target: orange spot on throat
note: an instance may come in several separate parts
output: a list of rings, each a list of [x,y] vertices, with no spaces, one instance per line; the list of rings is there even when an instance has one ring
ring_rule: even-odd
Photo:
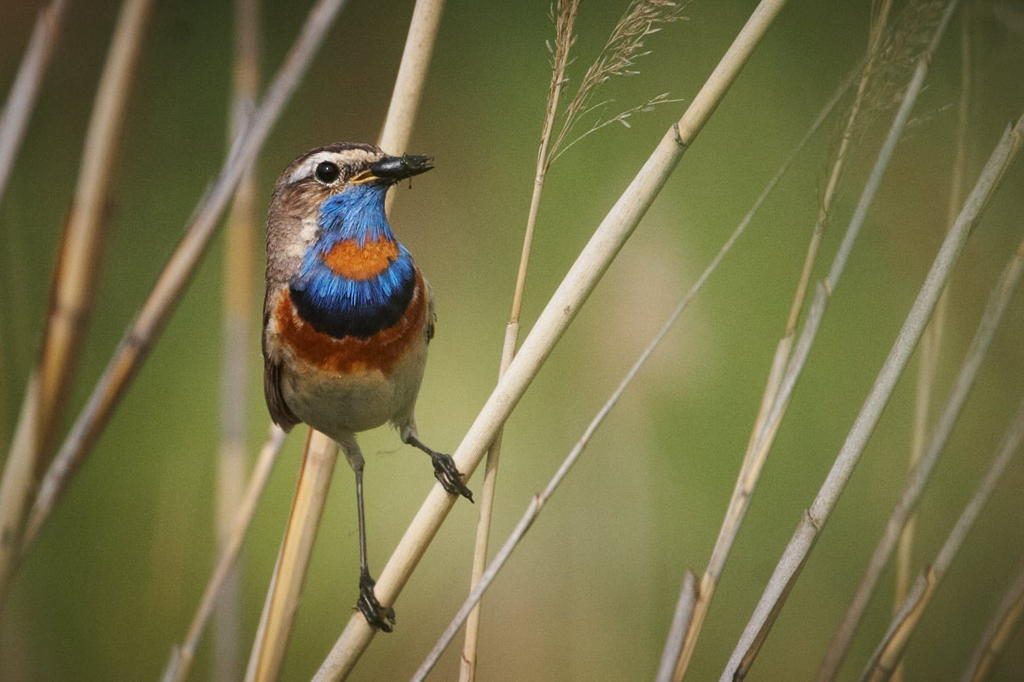
[[[339,241],[322,258],[323,262],[336,274],[351,280],[366,280],[374,278],[384,272],[399,255],[397,243],[391,240],[367,241],[361,247],[356,239]]]

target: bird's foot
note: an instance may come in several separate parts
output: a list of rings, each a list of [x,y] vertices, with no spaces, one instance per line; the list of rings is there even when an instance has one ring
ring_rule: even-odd
[[[473,502],[473,494],[463,482],[462,477],[450,455],[434,452],[430,453],[435,473],[435,477],[448,493],[462,496]]]
[[[360,594],[356,606],[366,619],[369,625],[373,628],[388,633],[392,632],[395,622],[395,613],[393,608],[382,606],[376,597],[374,592],[375,580],[367,573],[360,575]]]
[[[404,441],[430,456],[435,473],[435,477],[449,494],[460,495],[473,502],[473,495],[466,485],[451,456],[447,454],[440,453],[428,447],[413,433],[403,435]]]

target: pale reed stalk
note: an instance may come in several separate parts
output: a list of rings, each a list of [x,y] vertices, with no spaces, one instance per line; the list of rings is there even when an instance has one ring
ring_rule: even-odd
[[[324,434],[310,428],[293,504],[264,604],[260,624],[253,642],[245,678],[246,682],[259,682],[277,679],[284,658],[328,492],[339,449],[338,444]],[[392,153],[404,153],[411,136],[444,7],[444,0],[417,0],[413,13],[399,70],[379,144]]]
[[[686,150],[697,136],[784,5],[784,0],[762,0],[681,119],[668,130],[644,165],[601,223],[541,313],[518,353],[482,408],[454,454],[455,461],[460,471],[470,476],[480,462],[498,430],[510,414],[560,338],[651,204]],[[435,484],[379,577],[375,591],[382,604],[391,605],[413,572],[455,501],[440,485]],[[352,617],[317,674],[316,680],[333,680],[347,676],[375,634],[360,614]]]
[[[967,240],[1005,172],[1017,155],[1024,132],[1024,116],[1012,128],[1006,131],[998,143],[952,228],[945,239],[877,377],[826,478],[811,505],[804,513],[797,527],[736,646],[720,679],[724,681],[744,679],[811,551],[852,473],[933,311],[934,307]],[[824,285],[819,285],[816,303],[828,296]],[[955,2],[948,7],[942,23],[947,23]],[[919,62],[916,77],[925,67]]]
[[[345,0],[319,0],[311,10],[301,31],[244,132],[236,138],[217,177],[201,199],[186,226],[185,234],[161,272],[142,307],[130,325],[45,475],[29,516],[22,544],[22,551],[28,548],[62,496],[74,473],[87,456],[163,329],[196,269],[239,182],[256,157],[271,129],[298,84]]]
[[[1012,458],[1018,451],[1024,438],[1024,400],[1022,400],[1016,414],[986,472],[931,565],[925,568],[915,581],[910,591],[893,618],[887,631],[861,676],[862,682],[886,682],[899,663],[909,641],[940,584]]]
[[[152,0],[124,0],[94,102],[71,207],[59,246],[39,359],[22,400],[34,404],[24,406],[19,414],[29,422],[16,426],[17,437],[9,453],[0,490],[0,607],[19,560],[26,516],[36,491],[36,484],[50,454],[70,384],[74,374],[96,294],[102,247],[107,224],[106,208],[123,130],[127,102],[135,79],[139,55],[153,5]]]
[[[1022,241],[993,288],[977,329],[967,351],[946,404],[927,441],[927,447],[909,474],[901,496],[891,515],[839,626],[833,636],[817,675],[818,682],[825,682],[834,679],[847,652],[872,595],[893,552],[901,532],[907,525],[935,466],[945,447],[978,376],[980,368],[1024,270],[1024,241]]]
[[[221,428],[215,496],[215,527],[218,553],[222,553],[231,545],[237,510],[243,498],[246,484],[247,417],[246,402],[239,397],[246,395],[256,326],[254,322],[254,282],[258,225],[256,177],[251,168],[240,181],[226,224],[222,276],[224,296],[222,306]],[[243,131],[254,111],[259,94],[260,23],[258,2],[254,0],[234,0],[234,31],[233,98],[228,134],[229,143]],[[220,680],[237,680],[242,674],[242,602],[240,569],[236,566],[226,579],[215,615],[212,678]]]

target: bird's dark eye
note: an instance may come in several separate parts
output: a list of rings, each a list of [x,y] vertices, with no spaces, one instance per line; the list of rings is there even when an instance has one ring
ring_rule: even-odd
[[[315,172],[315,176],[317,180],[325,184],[330,184],[337,180],[340,174],[340,170],[337,164],[329,161],[322,161],[316,167]]]

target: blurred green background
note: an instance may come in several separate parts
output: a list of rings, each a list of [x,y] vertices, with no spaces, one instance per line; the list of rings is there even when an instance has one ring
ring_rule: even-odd
[[[483,680],[649,680],[656,668],[684,568],[702,571],[717,533],[802,261],[833,140],[826,126],[627,394],[492,589],[485,607],[479,669]],[[191,617],[213,561],[213,495],[218,433],[222,242],[218,238],[151,357],[19,574],[0,624],[0,678],[7,680],[140,680],[156,678]],[[678,298],[699,273],[864,49],[870,3],[792,0],[508,423],[494,532],[502,540]],[[493,386],[527,207],[548,77],[548,4],[449,1],[410,152],[434,154],[438,170],[399,190],[393,224],[433,283],[440,320],[418,409],[421,432],[436,447],[453,450]],[[924,93],[835,296],[715,599],[690,675],[693,680],[716,679],[800,514],[818,488],[900,326],[942,237],[952,159],[960,72],[958,18],[939,50]],[[224,156],[231,69],[231,2],[158,2],[133,93],[115,185],[100,295],[66,421],[76,414]],[[0,213],[0,442],[8,442],[38,342],[59,232],[76,177],[84,132],[119,4],[101,0],[73,3]],[[807,679],[814,671],[903,482],[913,403],[913,375],[907,373],[751,675],[754,680]],[[337,140],[373,141],[383,122],[413,3],[353,1],[345,10],[259,158],[257,169],[261,198],[288,161],[309,148]],[[908,680],[938,680],[958,676],[1024,549],[1024,464],[1014,461],[940,590],[906,653]],[[553,167],[541,211],[524,317],[530,325],[590,233],[686,103],[676,103],[632,119],[632,129],[614,126],[575,147]],[[1024,389],[1024,299],[1016,296],[921,509],[916,566],[933,557],[990,457]],[[398,631],[375,639],[352,679],[404,679],[416,668],[465,595],[477,509],[459,503],[398,602]],[[283,673],[286,680],[308,679],[341,631],[355,598],[357,551],[353,486],[345,465],[338,468]],[[613,113],[664,91],[689,102],[755,4],[751,1],[694,1],[682,21],[651,37],[637,76],[610,84]],[[1016,1],[974,2],[975,93],[971,105],[969,185],[1004,127],[1024,107],[1024,10]],[[997,274],[1023,234],[1024,168],[1018,161],[970,243],[953,277],[937,400],[943,400]],[[371,562],[380,568],[433,481],[427,463],[384,428],[364,435]],[[299,429],[289,439],[255,519],[244,553],[244,651],[249,648],[288,511],[303,438]],[[7,92],[40,2],[0,3],[0,90]],[[305,16],[308,3],[264,3],[264,79],[279,64]],[[599,49],[626,1],[596,0],[582,5],[573,83]],[[881,131],[876,125],[859,145],[823,255],[828,262],[856,199]],[[887,625],[891,601],[891,570],[868,612],[843,677],[854,679]],[[257,340],[252,338],[249,431],[254,453],[266,431]],[[1018,631],[994,679],[1009,680],[1024,667],[1024,640]],[[435,678],[453,679],[461,636],[442,661]],[[192,677],[211,676],[209,635]]]

